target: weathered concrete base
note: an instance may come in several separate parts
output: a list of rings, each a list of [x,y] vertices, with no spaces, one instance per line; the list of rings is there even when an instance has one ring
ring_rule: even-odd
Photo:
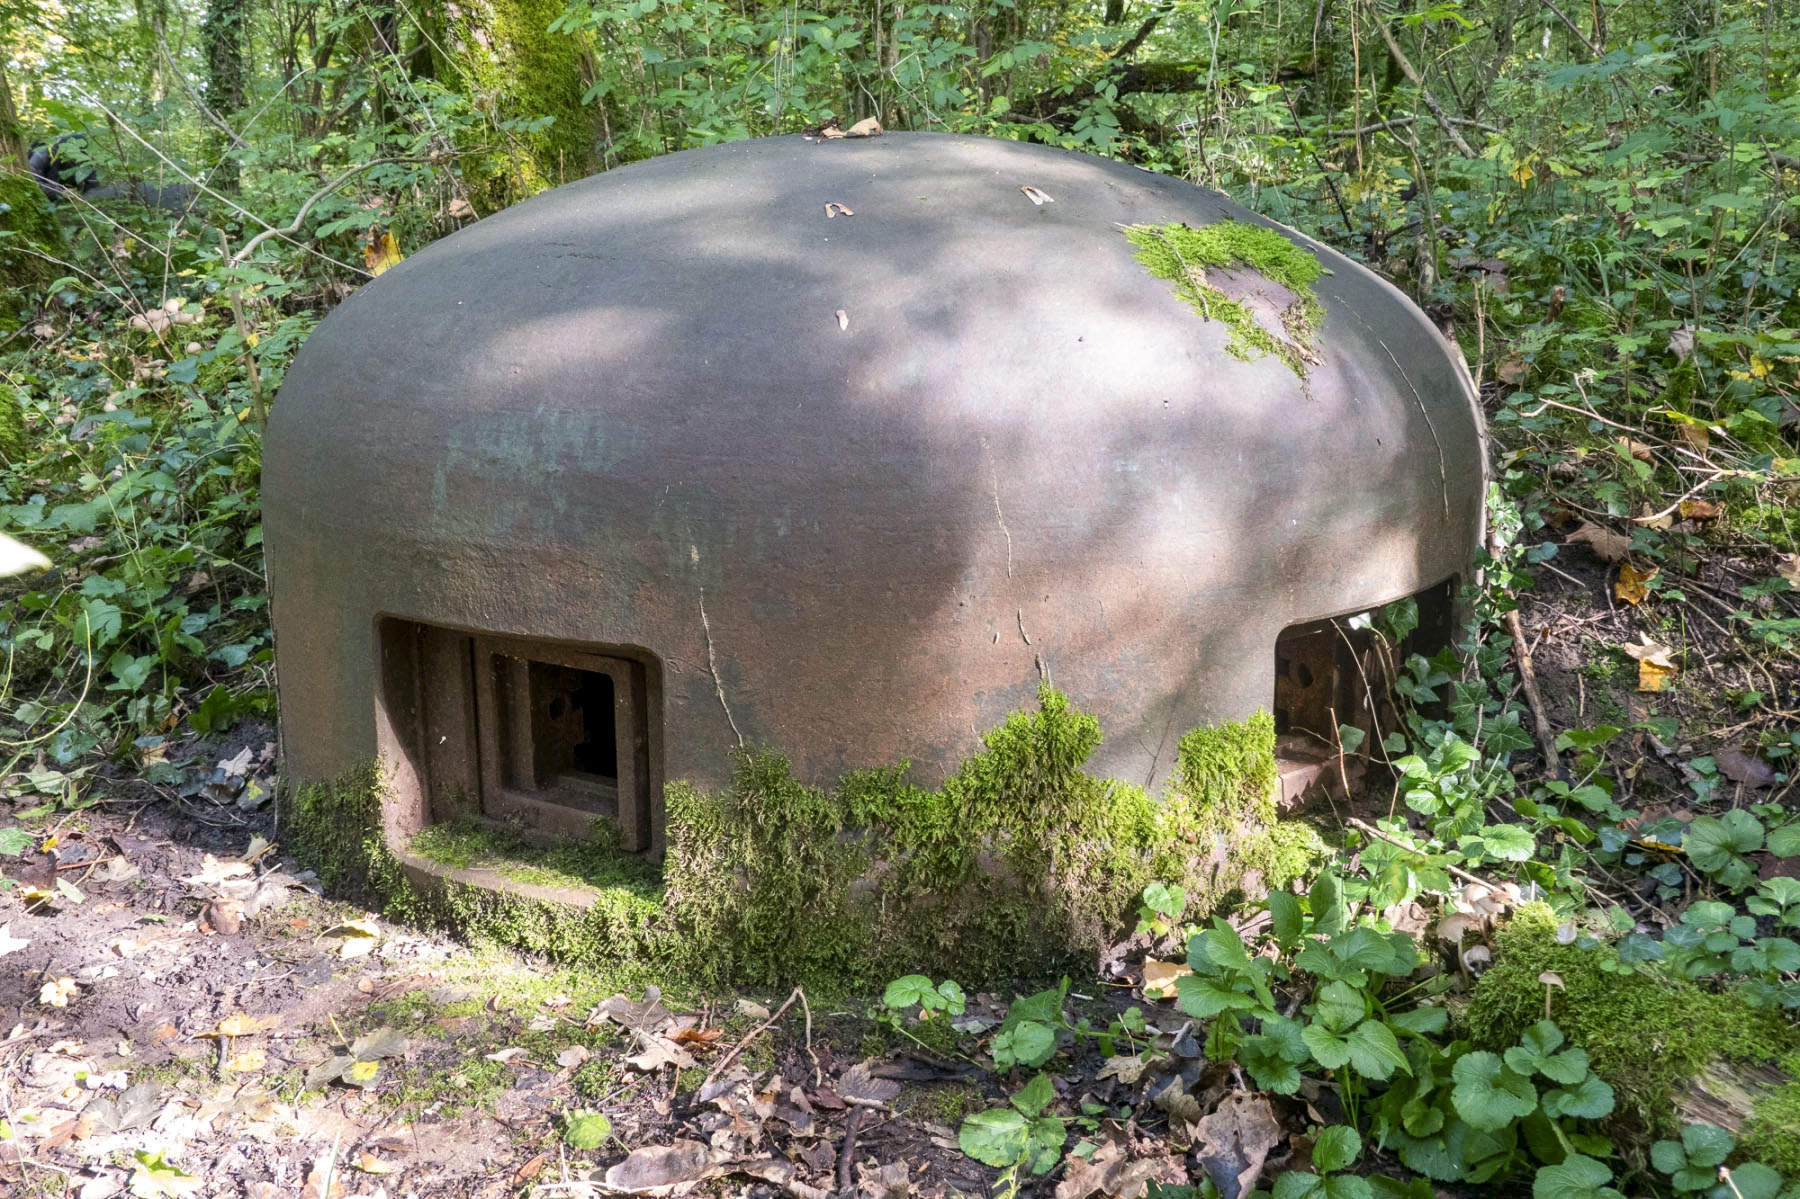
[[[1141,890],[1152,881],[1183,886],[1196,919],[1232,898],[1290,882],[1315,860],[1321,843],[1307,825],[1277,821],[1273,722],[1268,716],[1190,733],[1180,744],[1177,771],[1165,797],[1086,774],[1082,768],[1101,738],[1097,723],[1046,687],[1037,712],[1016,712],[936,791],[911,785],[904,766],[852,773],[829,791],[795,781],[784,758],[765,751],[741,750],[730,791],[711,795],[678,781],[667,788],[668,852],[661,868],[602,843],[536,849],[508,830],[471,821],[429,827],[403,845],[392,845],[382,830],[383,778],[374,765],[346,780],[293,787],[284,797],[281,822],[288,847],[336,893],[358,896],[393,915],[566,959],[707,981],[849,986],[922,970],[974,985],[1092,964],[1101,949],[1129,928]]]

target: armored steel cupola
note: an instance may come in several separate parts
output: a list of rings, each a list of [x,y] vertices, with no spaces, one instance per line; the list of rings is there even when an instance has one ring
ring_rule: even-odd
[[[386,832],[402,838],[454,809],[561,836],[607,818],[626,850],[661,851],[667,783],[725,788],[740,743],[778,747],[800,780],[828,783],[848,769],[910,760],[915,780],[934,786],[1047,681],[1100,722],[1089,772],[1158,790],[1187,730],[1272,710],[1284,724],[1306,727],[1335,707],[1320,620],[1443,589],[1465,569],[1482,524],[1483,433],[1471,386],[1451,346],[1399,292],[1360,266],[1205,189],[1118,163],[1025,144],[950,135],[893,134],[863,141],[775,138],[682,152],[559,187],[431,245],[355,293],[313,333],[284,381],[267,435],[265,504],[287,778],[322,781],[380,761]]]

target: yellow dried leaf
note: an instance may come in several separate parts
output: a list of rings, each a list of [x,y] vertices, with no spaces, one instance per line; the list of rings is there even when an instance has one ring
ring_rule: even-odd
[[[378,276],[402,260],[402,258],[391,230],[385,230],[377,234],[372,233],[364,248],[365,266],[372,275]]]
[[[220,1021],[217,1027],[217,1034],[232,1037],[255,1035],[265,1029],[264,1021],[238,1013]]]
[[[374,1080],[379,1072],[379,1061],[362,1061],[354,1063],[345,1070],[343,1077],[348,1081],[358,1084],[365,1084]]]
[[[1614,590],[1616,598],[1622,602],[1634,606],[1642,603],[1648,592],[1648,584],[1660,574],[1660,567],[1652,567],[1645,571],[1640,571],[1630,563],[1622,564]]]
[[[1682,519],[1703,522],[1717,519],[1721,514],[1721,506],[1716,502],[1696,499],[1682,501],[1679,505],[1679,514]]]
[[[1710,445],[1710,432],[1704,425],[1684,423],[1677,425],[1677,432],[1681,439],[1696,450],[1706,450]]]
[[[1642,692],[1660,692],[1666,690],[1675,671],[1673,666],[1664,666],[1646,659],[1640,661],[1638,690]]]
[[[1185,963],[1149,960],[1145,962],[1143,992],[1147,999],[1171,999],[1176,993],[1176,980],[1193,972]]]
[[[869,137],[878,136],[883,133],[883,129],[876,117],[868,117],[852,125],[848,130],[844,131],[844,136],[851,137]]]
[[[1622,646],[1625,653],[1640,662],[1639,691],[1658,692],[1666,690],[1677,669],[1672,659],[1673,650],[1669,647],[1653,641],[1646,637],[1643,644]]]
[[[1631,537],[1583,520],[1565,539],[1567,543],[1583,543],[1588,545],[1598,557],[1605,561],[1612,562],[1621,560],[1630,549]]]
[[[266,1063],[266,1054],[264,1050],[256,1049],[235,1055],[225,1064],[224,1069],[229,1072],[248,1073],[264,1070]]]
[[[371,1152],[364,1152],[357,1156],[354,1164],[359,1171],[375,1175],[384,1175],[393,1173],[396,1169],[395,1165],[380,1158]]]

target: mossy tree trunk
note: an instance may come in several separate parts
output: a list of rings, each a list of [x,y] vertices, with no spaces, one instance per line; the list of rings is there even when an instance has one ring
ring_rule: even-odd
[[[229,129],[233,116],[244,107],[246,48],[249,15],[246,0],[208,0],[202,35],[207,64],[206,103],[219,123]],[[213,177],[218,185],[235,191],[238,181],[238,164],[230,155],[232,139],[221,128],[214,139],[214,151],[220,164]]]
[[[19,310],[35,300],[32,294],[63,273],[60,260],[66,257],[67,247],[60,228],[29,167],[26,140],[18,118],[4,64],[0,60],[0,331],[15,326]]]
[[[564,10],[563,0],[452,0],[444,5],[436,36],[433,69],[440,81],[465,93],[474,107],[489,118],[494,152],[469,161],[465,167],[477,204],[492,210],[590,172],[596,159],[596,109],[581,103],[588,84],[579,41],[570,34],[549,32],[549,26]]]

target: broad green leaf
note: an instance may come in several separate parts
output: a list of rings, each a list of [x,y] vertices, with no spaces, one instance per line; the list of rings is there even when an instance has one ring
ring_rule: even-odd
[[[958,1133],[958,1145],[965,1154],[989,1166],[1004,1168],[1018,1163],[1024,1159],[1030,1147],[1032,1132],[1030,1124],[1024,1116],[1010,1108],[996,1108],[973,1114],[965,1119]]]
[[[1553,1118],[1572,1117],[1591,1120],[1604,1118],[1614,1110],[1615,1094],[1610,1085],[1596,1075],[1588,1074],[1572,1086],[1552,1090],[1543,1096],[1542,1101],[1545,1113]]]
[[[1054,1099],[1054,1088],[1048,1075],[1040,1072],[1033,1077],[1012,1099],[1013,1106],[1028,1117],[1037,1117]]]
[[[200,1192],[204,1186],[204,1180],[189,1174],[166,1162],[163,1151],[153,1153],[139,1149],[134,1155],[137,1165],[131,1176],[129,1186],[131,1194],[139,1199],[175,1199]]]
[[[1782,1192],[1782,1176],[1776,1170],[1759,1162],[1747,1162],[1731,1170],[1731,1186],[1721,1185],[1713,1192],[1714,1199],[1774,1199]]]
[[[1735,1146],[1735,1137],[1725,1129],[1707,1123],[1696,1123],[1685,1126],[1681,1134],[1681,1142],[1686,1154],[1686,1165],[1705,1168],[1715,1167],[1724,1162]]]
[[[1708,874],[1718,874],[1733,864],[1738,856],[1756,851],[1762,847],[1764,836],[1762,824],[1750,813],[1741,809],[1733,809],[1720,818],[1698,816],[1691,824],[1682,846],[1697,868]]]
[[[1304,930],[1304,918],[1299,901],[1292,893],[1285,891],[1271,892],[1268,898],[1268,905],[1272,920],[1272,928],[1279,944],[1287,949],[1297,943]]]
[[[1767,850],[1776,857],[1800,856],[1800,822],[1794,822],[1770,831],[1767,836]]]
[[[591,1151],[599,1148],[610,1140],[612,1133],[612,1124],[608,1117],[598,1112],[578,1112],[567,1117],[564,1134],[565,1141],[571,1148],[582,1151]]]
[[[1366,1077],[1383,1080],[1389,1078],[1397,1069],[1410,1072],[1410,1068],[1393,1032],[1381,1021],[1372,1018],[1364,1021],[1349,1033],[1347,1040],[1353,1068]]]
[[[1651,1160],[1654,1167],[1661,1173],[1671,1175],[1686,1166],[1687,1160],[1685,1149],[1679,1142],[1672,1140],[1658,1140],[1651,1146]]]
[[[1314,1144],[1312,1159],[1315,1168],[1322,1173],[1333,1173],[1347,1169],[1360,1157],[1362,1150],[1362,1141],[1356,1130],[1348,1125],[1337,1125],[1323,1129]]]
[[[928,998],[937,999],[936,989],[931,979],[925,975],[913,974],[896,979],[888,984],[883,995],[883,1004],[890,1008],[901,1009],[926,1003]]]
[[[1309,1023],[1302,1029],[1302,1038],[1313,1058],[1322,1067],[1332,1070],[1340,1069],[1351,1061],[1351,1050],[1347,1039],[1334,1033],[1317,1023]]]
[[[994,1046],[996,1061],[1007,1059],[1003,1069],[1015,1064],[1031,1067],[1040,1066],[1055,1054],[1056,1040],[1054,1030],[1042,1024],[1026,1021],[996,1036]]]
[[[1443,1032],[1448,1023],[1448,1009],[1436,1006],[1421,1006],[1408,1011],[1388,1016],[1387,1023],[1400,1032],[1418,1036],[1428,1036]]]
[[[1598,1160],[1573,1153],[1558,1165],[1541,1167],[1533,1180],[1533,1199],[1623,1199],[1623,1194],[1607,1185],[1612,1179],[1611,1170]]]
[[[1368,1002],[1363,993],[1342,981],[1332,981],[1319,990],[1314,1013],[1315,1018],[1333,1032],[1341,1032],[1351,1027],[1367,1014]]]
[[[1195,975],[1184,975],[1176,980],[1177,1004],[1184,1014],[1200,1019],[1210,1019],[1227,1010],[1253,1010],[1257,1005],[1253,996],[1234,990],[1211,979]]]
[[[1508,1068],[1498,1056],[1485,1050],[1464,1054],[1451,1069],[1455,1084],[1452,1094],[1452,1104],[1459,1115],[1476,1130],[1495,1131],[1529,1114],[1537,1105],[1536,1091],[1529,1079]]]

